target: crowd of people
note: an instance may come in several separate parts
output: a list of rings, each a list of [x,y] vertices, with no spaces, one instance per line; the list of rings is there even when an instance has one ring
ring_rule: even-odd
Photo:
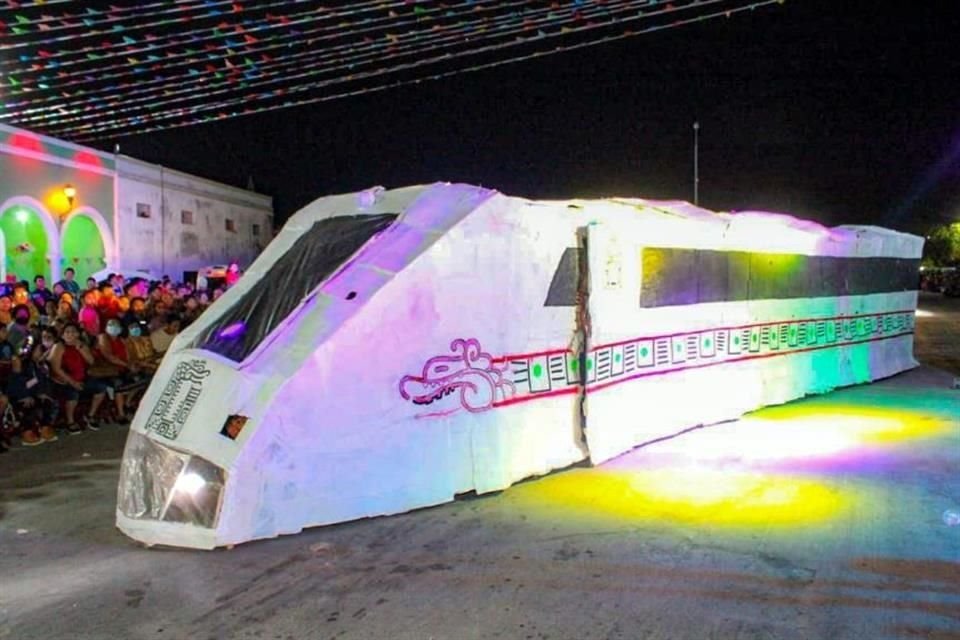
[[[118,273],[101,282],[89,277],[84,284],[76,281],[73,268],[66,268],[61,280],[49,288],[44,277],[38,274],[31,283],[10,278],[0,286],[0,453],[9,449],[16,440],[29,447],[56,440],[61,436],[99,430],[103,424],[127,425],[134,414],[139,398],[176,335],[200,316],[210,303],[223,293],[235,277],[212,289],[196,290],[192,285],[172,282],[167,276],[160,281],[128,280]]]

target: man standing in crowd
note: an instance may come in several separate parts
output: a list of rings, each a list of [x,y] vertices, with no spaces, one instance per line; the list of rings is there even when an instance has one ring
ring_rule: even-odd
[[[34,279],[35,288],[31,295],[31,300],[41,315],[45,313],[45,309],[47,302],[55,300],[52,292],[46,288],[45,279],[44,275],[36,275]]]
[[[75,270],[71,267],[67,267],[63,273],[63,279],[58,282],[57,284],[61,285],[66,292],[71,294],[74,299],[78,299],[78,297],[80,290],[79,284],[75,280]]]

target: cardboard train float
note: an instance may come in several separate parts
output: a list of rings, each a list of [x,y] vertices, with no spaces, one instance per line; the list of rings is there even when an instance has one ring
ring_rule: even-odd
[[[126,444],[118,493],[117,524],[124,533],[143,543],[208,548],[298,532],[304,528],[437,505],[465,492],[491,492],[585,459],[598,464],[644,443],[694,426],[732,419],[760,407],[896,374],[915,365],[912,349],[921,238],[873,227],[825,227],[783,215],[757,212],[715,213],[684,203],[629,199],[531,201],[468,185],[440,183],[392,190],[376,189],[319,199],[295,215],[236,285],[174,341],[142,403]]]

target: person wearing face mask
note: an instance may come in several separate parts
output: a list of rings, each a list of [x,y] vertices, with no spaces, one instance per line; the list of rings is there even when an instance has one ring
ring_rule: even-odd
[[[157,354],[153,346],[150,336],[146,334],[145,325],[139,322],[133,322],[127,325],[127,336],[126,343],[131,362],[135,363],[138,369],[148,375],[157,369],[162,354]]]
[[[114,400],[117,417],[117,424],[125,425],[130,423],[132,408],[128,406],[130,392],[135,389],[139,371],[129,356],[126,344],[122,338],[123,328],[118,319],[110,319],[106,324],[104,332],[98,336],[96,352],[97,362],[90,370],[90,375],[100,379],[115,390]]]
[[[8,332],[8,340],[13,347],[15,352],[19,352],[30,333],[30,328],[31,312],[27,305],[20,304],[13,308],[13,322],[10,326]]]
[[[40,314],[38,310],[29,297],[29,288],[27,282],[21,282],[14,286],[13,291],[14,315],[16,315],[16,309],[21,306],[27,307],[29,315],[29,324],[36,324]]]

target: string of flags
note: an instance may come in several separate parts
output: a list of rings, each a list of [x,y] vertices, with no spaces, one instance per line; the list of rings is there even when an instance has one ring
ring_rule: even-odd
[[[785,0],[575,0],[535,2],[472,0],[418,0],[355,2],[332,8],[316,0],[152,0],[132,6],[85,7],[80,11],[63,11],[79,4],[65,0],[34,1],[0,0],[0,120],[80,142],[186,126],[341,98],[524,61],[762,8]]]

